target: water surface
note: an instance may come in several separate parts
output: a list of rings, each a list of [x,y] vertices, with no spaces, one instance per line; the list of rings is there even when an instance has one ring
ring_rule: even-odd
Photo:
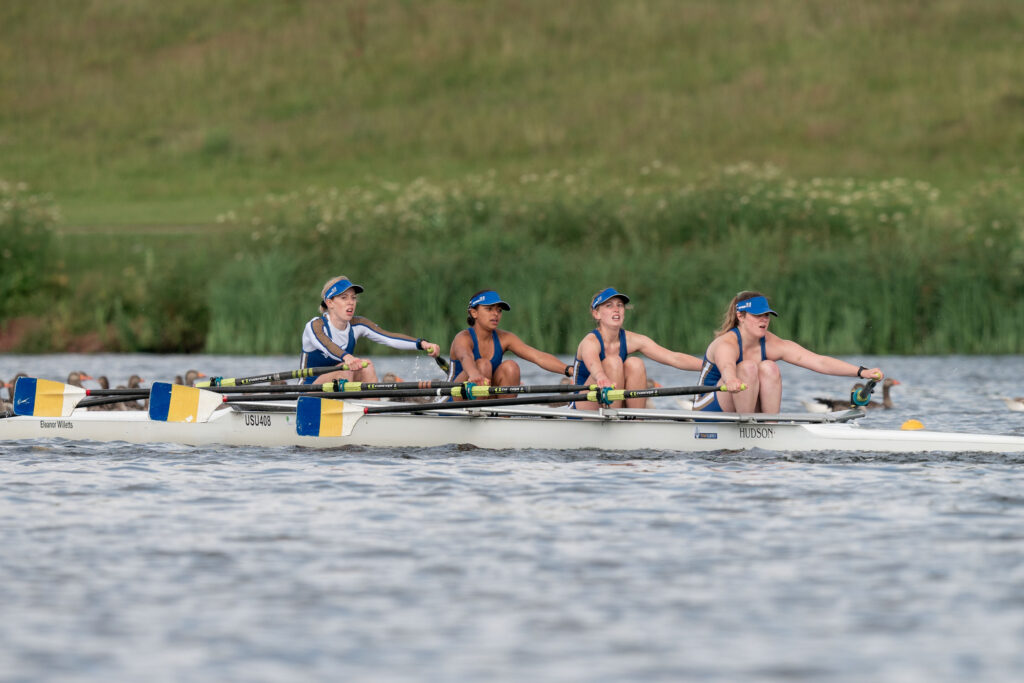
[[[210,448],[32,441],[0,444],[0,680],[296,681],[633,680],[1012,681],[1024,671],[1024,456],[956,454],[724,453],[702,456],[657,452],[488,451],[465,447],[333,450]],[[896,427],[912,416],[931,428],[1024,434],[1024,413],[1008,412],[998,395],[1024,395],[1024,357],[852,358],[865,366],[877,363],[903,382],[893,392],[896,409],[871,413],[865,425]],[[289,369],[295,358],[100,356],[0,356],[0,378],[21,370],[57,379],[73,369],[108,373],[115,385],[137,371],[149,381],[170,379],[192,366],[227,377]],[[845,395],[851,382],[786,367],[785,411],[814,395]],[[428,359],[378,358],[378,367],[416,378],[439,377]],[[664,384],[693,384],[695,375],[657,367],[650,373]],[[525,381],[548,381],[543,372],[528,369]]]

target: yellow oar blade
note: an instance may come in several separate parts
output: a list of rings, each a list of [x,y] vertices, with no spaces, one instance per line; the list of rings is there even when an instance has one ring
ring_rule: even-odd
[[[356,406],[342,400],[321,398],[310,396],[302,396],[297,400],[296,417],[296,429],[298,435],[323,437],[334,436],[349,436],[358,419],[366,412],[362,406]]]
[[[217,408],[225,402],[225,396],[197,388],[156,381],[151,388],[149,413],[150,419],[157,421],[174,422],[207,422]]]
[[[25,377],[19,377],[15,385],[14,400],[14,411],[16,415],[23,415],[49,417],[65,417],[70,416],[77,405],[86,395],[86,389],[50,380]]]

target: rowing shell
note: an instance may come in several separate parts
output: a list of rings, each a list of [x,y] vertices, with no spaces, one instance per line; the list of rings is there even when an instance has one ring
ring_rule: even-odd
[[[234,446],[335,448],[348,445],[379,447],[426,447],[467,443],[486,449],[592,449],[604,451],[650,451],[707,452],[758,448],[773,451],[967,452],[1024,453],[1024,437],[948,432],[867,429],[851,422],[860,411],[822,414],[764,415],[711,414],[686,411],[626,410],[593,412],[541,407],[466,410],[455,408],[434,413],[369,414],[361,417],[346,437],[298,436],[294,404],[281,403],[235,404],[215,412],[207,423],[156,422],[141,412],[76,411],[67,418],[15,417],[0,420],[0,440],[52,438],[101,442],[170,443],[200,446],[224,444]]]

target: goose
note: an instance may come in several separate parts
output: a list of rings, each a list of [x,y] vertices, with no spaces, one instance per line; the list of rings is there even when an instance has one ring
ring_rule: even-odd
[[[93,405],[87,407],[87,411],[102,411],[123,410],[122,403],[107,403],[109,404]],[[106,390],[110,388],[109,381],[106,375],[101,375],[95,378],[95,380],[101,389]]]
[[[0,415],[6,415],[13,412],[13,405],[11,401],[13,400],[13,382],[0,381]],[[2,390],[8,390],[8,396],[11,400],[4,398]]]
[[[66,383],[70,385],[82,388],[82,382],[88,380],[93,380],[94,378],[84,371],[73,371],[68,374]]]
[[[1001,397],[1008,408],[1012,411],[1024,412],[1024,397]]]
[[[858,407],[851,403],[849,398],[836,399],[817,397],[812,401],[803,402],[804,407],[810,412],[826,412],[838,410],[846,410]],[[887,410],[894,408],[890,393],[891,387],[901,384],[898,380],[887,378],[882,383],[883,401],[872,401],[862,407],[866,409],[876,409],[881,408]],[[862,390],[866,386],[862,383],[856,383],[851,393]]]
[[[184,378],[180,375],[176,375],[174,383],[187,386],[194,386],[195,381],[198,379],[207,377],[206,374],[194,369],[186,371]]]
[[[141,404],[137,401],[125,401],[114,405],[116,410],[139,410],[148,409],[148,397]],[[141,388],[141,384],[144,380],[137,374],[133,374],[129,379],[127,385],[118,385],[117,389],[123,389],[128,388],[133,389],[137,389]]]
[[[0,381],[0,413],[10,412],[13,413],[13,405],[15,388],[19,378],[29,376],[23,372],[19,372],[8,382]],[[7,388],[7,398],[3,399],[3,389]]]

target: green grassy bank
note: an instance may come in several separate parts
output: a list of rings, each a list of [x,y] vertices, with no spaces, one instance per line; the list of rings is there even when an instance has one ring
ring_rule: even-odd
[[[1024,8],[1017,0],[595,0],[468,2],[461,0],[323,0],[277,1],[42,0],[0,3],[0,178],[22,181],[57,198],[70,225],[203,224],[252,196],[318,185],[343,187],[377,177],[405,183],[421,176],[440,182],[494,169],[510,174],[585,167],[609,179],[630,177],[656,158],[672,162],[689,181],[708,168],[745,161],[778,164],[796,177],[919,178],[951,191],[1019,165],[1024,147]]]
[[[610,283],[634,295],[631,325],[678,349],[703,350],[729,297],[741,288],[763,288],[784,313],[776,328],[813,348],[836,353],[1020,352],[1024,318],[1021,304],[1024,113],[1024,5],[1014,0],[595,0],[484,2],[441,0],[258,1],[44,0],[0,3],[0,180],[0,348],[295,352],[300,325],[314,312],[323,280],[342,271],[367,286],[361,311],[387,327],[445,341],[460,327],[467,296],[484,286],[498,287],[515,304],[507,325],[540,347],[569,352],[588,326],[585,304],[591,292]]]
[[[720,169],[693,183],[678,183],[673,167],[655,164],[629,182],[597,180],[585,173],[554,172],[505,180],[492,173],[439,184],[418,181],[268,195],[224,216],[217,227],[97,240],[82,231],[62,231],[55,261],[40,252],[19,257],[38,260],[37,281],[3,298],[9,315],[46,310],[46,322],[22,341],[28,350],[56,350],[81,335],[97,335],[106,349],[155,351],[202,350],[218,353],[296,353],[301,326],[316,313],[320,288],[326,278],[344,273],[365,286],[359,311],[389,328],[446,343],[464,323],[466,301],[478,288],[497,287],[513,306],[504,323],[535,346],[568,353],[591,326],[586,306],[592,292],[611,284],[634,297],[628,326],[673,347],[699,354],[709,341],[732,294],[751,287],[767,292],[783,315],[772,328],[817,350],[832,353],[1018,353],[1024,333],[1024,200],[1015,179],[983,183],[950,197],[924,181],[798,180],[772,167],[741,165]],[[20,213],[23,224],[33,215],[49,216],[41,208]]]

